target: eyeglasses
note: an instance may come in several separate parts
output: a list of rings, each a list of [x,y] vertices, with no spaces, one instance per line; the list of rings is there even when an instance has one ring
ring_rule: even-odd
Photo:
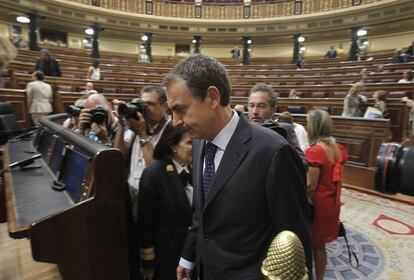
[[[255,107],[259,110],[264,110],[270,107],[270,105],[265,103],[260,103],[256,104],[250,103],[248,105],[249,110],[251,110],[255,108]]]

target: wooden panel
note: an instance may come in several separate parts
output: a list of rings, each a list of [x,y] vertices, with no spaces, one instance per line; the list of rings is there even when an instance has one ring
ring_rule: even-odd
[[[16,119],[21,128],[28,127],[30,126],[30,119],[29,119],[27,103],[26,98],[26,94],[25,90],[5,89],[0,89],[0,102],[9,101],[12,105],[14,114],[16,115]]]

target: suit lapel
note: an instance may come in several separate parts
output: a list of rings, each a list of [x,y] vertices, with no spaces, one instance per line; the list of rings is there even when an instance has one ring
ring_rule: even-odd
[[[193,201],[202,208],[203,206],[203,194],[202,190],[203,174],[203,160],[204,162],[203,153],[205,140],[196,140],[194,141],[193,142],[193,157],[192,161],[193,165],[193,175],[192,173],[193,181],[193,193],[194,197]]]
[[[204,205],[204,211],[208,206],[209,204],[221,190],[225,184],[233,174],[245,157],[248,152],[248,150],[245,144],[251,137],[251,129],[250,125],[246,119],[242,115],[236,129],[229,142],[223,155],[222,159],[215,175],[206,201]]]
[[[192,212],[191,207],[186,194],[184,186],[183,186],[181,181],[173,164],[172,161],[167,161],[167,165],[165,166],[170,165],[174,168],[173,171],[168,171],[164,172],[166,177],[167,175],[166,182],[170,182],[169,186],[170,188],[174,188],[174,190],[171,190],[173,197],[175,193],[177,198],[177,202],[176,205],[181,209],[177,209],[178,215],[182,218],[185,223],[187,223],[192,220],[191,219]]]

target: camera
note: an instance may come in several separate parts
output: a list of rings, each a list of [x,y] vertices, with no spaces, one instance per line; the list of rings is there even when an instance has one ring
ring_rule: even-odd
[[[85,108],[83,105],[77,105],[79,106],[74,105],[70,105],[67,109],[67,113],[69,117],[79,117],[81,110]]]
[[[414,178],[412,175],[414,171],[414,147],[411,143],[407,146],[396,143],[383,143],[380,147],[377,156],[375,179],[375,189],[381,193],[392,194],[400,193],[411,196],[414,196]]]
[[[118,109],[118,114],[120,117],[127,118],[138,118],[137,114],[138,112],[142,114],[145,117],[147,105],[141,99],[137,98],[136,98],[131,101],[131,102],[124,104],[126,103],[119,104]]]
[[[285,138],[286,140],[287,138],[287,133],[285,129],[276,121],[269,119],[262,123],[261,126],[268,128],[274,131]]]
[[[93,109],[92,108],[89,112],[91,115],[91,122],[93,122],[99,125],[104,123],[107,118],[108,114],[106,110],[101,106],[98,106]]]

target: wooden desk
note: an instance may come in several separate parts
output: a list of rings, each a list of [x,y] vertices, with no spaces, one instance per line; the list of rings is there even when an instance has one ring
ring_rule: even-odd
[[[75,201],[69,192],[52,190],[51,186],[55,178],[46,159],[39,159],[35,162],[41,166],[37,169],[23,170],[11,170],[4,173],[6,192],[9,230],[10,236],[15,238],[30,237],[33,259],[37,261],[57,264],[64,279],[97,279],[129,279],[126,216],[126,192],[123,156],[119,151],[91,141],[44,118],[40,122],[49,131],[85,156],[90,157],[90,162],[87,166],[87,175],[81,187],[89,191],[82,194],[80,201]],[[29,142],[10,143],[4,157],[5,165],[28,157],[24,151],[34,151],[33,145]]]

